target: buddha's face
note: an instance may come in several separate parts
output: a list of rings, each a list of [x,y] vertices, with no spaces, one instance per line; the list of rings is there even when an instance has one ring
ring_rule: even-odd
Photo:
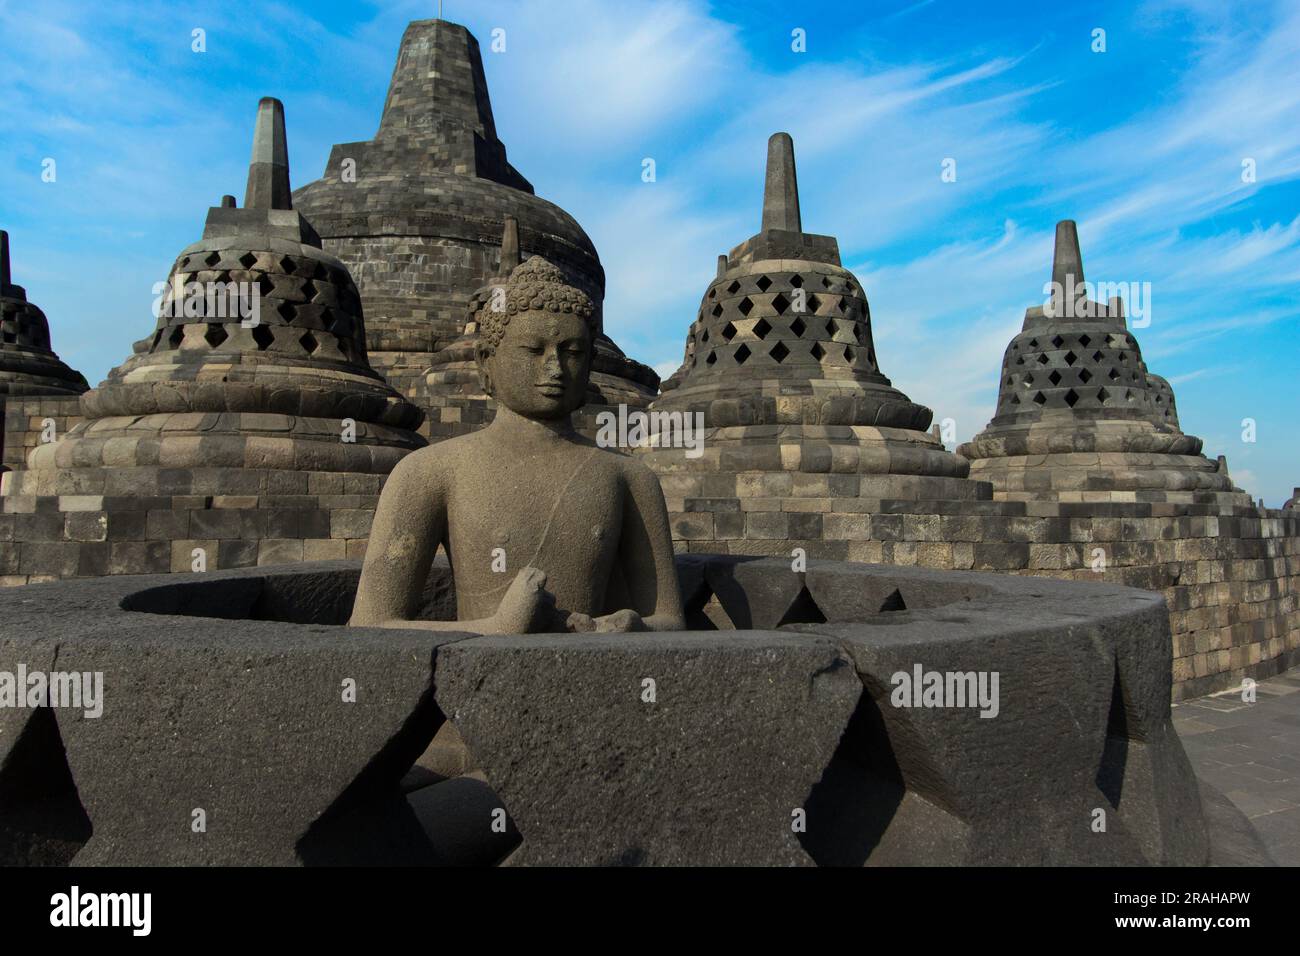
[[[578,315],[528,311],[512,316],[494,353],[479,357],[493,397],[516,413],[535,419],[554,419],[566,417],[584,404],[590,371],[591,337],[588,322]]]

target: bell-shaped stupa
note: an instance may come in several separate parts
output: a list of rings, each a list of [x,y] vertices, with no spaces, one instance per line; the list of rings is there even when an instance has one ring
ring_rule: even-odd
[[[283,109],[280,101],[266,97],[259,106],[244,208],[237,208],[230,197],[209,211],[202,239],[183,250],[171,269],[154,333],[99,386],[81,397],[85,420],[57,443],[39,448],[30,459],[30,471],[16,475],[15,494],[156,494],[248,495],[288,493],[294,483],[276,480],[277,473],[348,473],[381,478],[409,451],[425,443],[415,432],[422,413],[391,389],[368,364],[361,302],[346,266],[324,250],[314,229],[292,205]]]
[[[28,300],[24,287],[12,283],[8,232],[0,230],[0,462],[3,466],[22,467],[27,450],[23,439],[29,436],[25,412],[12,430],[6,426],[8,405],[35,398],[73,397],[85,392],[89,386],[83,376],[65,364],[52,349],[48,322],[42,310]],[[5,436],[7,430],[15,447],[9,448]],[[37,417],[45,417],[46,409]]]
[[[796,512],[802,532],[784,520],[769,520],[779,539],[799,540],[821,538],[820,525],[807,519],[817,504],[852,499],[855,513],[868,512],[886,500],[988,499],[989,486],[967,480],[968,464],[927,431],[933,413],[894,387],[881,370],[873,343],[869,305],[858,279],[842,266],[836,239],[802,230],[792,139],[784,132],[769,138],[761,231],[719,258],[717,275],[706,291],[688,335],[684,364],[666,382],[649,424],[657,434],[645,455],[664,481],[671,511],[680,498],[684,513],[734,509],[725,502],[747,497],[763,499],[782,512]],[[759,536],[746,516],[717,515],[712,528],[715,541]],[[673,432],[702,416],[704,429],[699,452],[687,454]],[[777,500],[807,497],[819,502],[784,502]],[[681,527],[700,519],[687,516]]]
[[[971,475],[993,483],[997,496],[1005,500],[1136,501],[1252,506],[1249,496],[1233,485],[1222,458],[1213,462],[1201,454],[1202,440],[1181,432],[1172,389],[1166,380],[1147,371],[1138,342],[1127,326],[1121,298],[1112,296],[1105,304],[1088,297],[1075,222],[1067,220],[1057,223],[1050,298],[1045,305],[1027,308],[1022,331],[1012,339],[1004,356],[996,414],[984,431],[958,449],[971,463]]]
[[[6,396],[59,395],[77,395],[87,390],[87,383],[83,376],[63,363],[52,349],[48,321],[41,309],[27,299],[25,288],[11,282],[9,234],[0,229],[0,402]]]
[[[685,360],[652,408],[661,412],[702,412],[714,445],[745,447],[760,468],[964,478],[967,466],[927,432],[933,413],[895,388],[880,369],[873,344],[869,305],[859,281],[841,263],[836,238],[802,231],[792,139],[784,132],[770,137],[761,231],[719,258],[717,276],[706,291],[688,337]]]
[[[298,190],[294,201],[320,232],[325,247],[349,265],[366,309],[368,346],[373,365],[401,392],[429,411],[432,438],[458,433],[456,390],[449,396],[426,392],[426,385],[440,386],[438,375],[426,382],[427,370],[456,361],[472,296],[498,274],[498,246],[507,216],[515,219],[522,258],[538,254],[563,270],[570,281],[600,303],[604,299],[605,275],[592,242],[570,214],[534,194],[533,186],[507,161],[505,145],[498,139],[478,42],[465,27],[443,20],[411,21],[403,36],[378,131],[372,140],[334,145],[323,178]],[[649,368],[628,358],[602,330],[596,341],[592,369],[592,384],[608,404],[624,402],[643,408],[657,394],[658,376]],[[451,418],[445,423],[438,418],[445,406]],[[452,354],[437,354],[452,345]]]

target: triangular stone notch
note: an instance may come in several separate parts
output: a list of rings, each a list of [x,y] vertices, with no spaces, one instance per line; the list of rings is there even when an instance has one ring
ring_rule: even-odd
[[[879,613],[887,613],[907,610],[907,606],[899,589],[895,588],[884,600],[879,609]]]
[[[69,765],[54,710],[48,706],[34,709],[0,768],[0,866],[43,866],[68,865],[92,835],[93,827],[79,796]]]
[[[1130,743],[1128,720],[1123,700],[1123,690],[1117,658],[1114,664],[1114,675],[1103,751],[1096,777],[1096,784],[1113,808],[1118,808],[1121,800]]]
[[[684,616],[687,629],[704,631],[719,630],[738,630],[737,626],[715,593],[707,587],[695,594],[689,602],[684,605]]]
[[[819,624],[826,623],[827,617],[818,605],[805,584],[776,625],[778,628],[790,624]]]

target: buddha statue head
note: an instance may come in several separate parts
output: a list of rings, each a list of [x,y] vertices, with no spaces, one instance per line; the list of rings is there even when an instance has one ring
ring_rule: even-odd
[[[478,330],[476,357],[485,392],[508,408],[524,417],[541,420],[564,419],[585,403],[595,330],[595,305],[586,293],[568,283],[560,269],[537,255],[513,269],[506,282],[492,289],[475,318]]]

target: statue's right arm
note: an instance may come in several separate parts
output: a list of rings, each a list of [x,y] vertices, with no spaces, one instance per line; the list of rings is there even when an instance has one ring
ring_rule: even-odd
[[[446,497],[443,479],[428,449],[410,453],[395,467],[384,486],[372,526],[350,624],[355,626],[417,627],[434,630],[464,630],[464,624],[413,620],[433,559],[446,530]]]

